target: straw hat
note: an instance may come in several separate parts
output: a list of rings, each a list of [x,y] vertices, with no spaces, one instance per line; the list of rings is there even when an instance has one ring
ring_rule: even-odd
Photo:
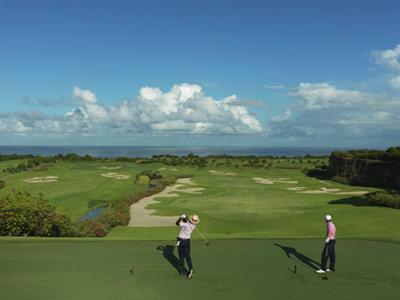
[[[198,224],[200,221],[199,217],[197,215],[194,215],[190,216],[190,220],[189,218],[190,223],[194,224]]]

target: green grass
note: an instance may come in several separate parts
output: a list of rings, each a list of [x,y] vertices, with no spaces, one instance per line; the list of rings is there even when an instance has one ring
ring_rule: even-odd
[[[208,248],[200,241],[193,241],[192,246],[192,256],[196,272],[194,278],[190,281],[178,275],[172,263],[176,255],[176,249],[171,256],[166,252],[167,260],[162,250],[156,250],[160,246],[173,245],[174,241],[89,241],[18,239],[0,240],[0,299],[7,300],[28,299],[32,300],[75,299],[96,300],[125,299],[207,299],[387,299],[398,299],[400,266],[396,263],[400,249],[399,243],[390,243],[356,240],[339,240],[337,246],[337,272],[324,276],[316,275],[303,261],[307,259],[319,261],[321,249],[321,240],[214,240]],[[274,244],[294,248],[300,255],[288,258],[282,248]],[[297,268],[297,274],[293,272],[295,264]],[[129,273],[133,265],[133,275]]]
[[[166,168],[162,172],[164,176],[175,175],[193,175],[193,179],[205,190],[200,195],[184,194],[177,198],[163,198],[160,203],[149,206],[160,215],[177,216],[183,213],[200,215],[201,221],[200,228],[211,238],[217,239],[226,238],[254,238],[277,237],[281,238],[320,237],[323,233],[323,215],[329,214],[333,215],[340,237],[355,238],[383,238],[400,240],[400,211],[394,209],[368,206],[362,197],[343,195],[317,194],[303,194],[287,190],[288,187],[302,186],[308,189],[331,188],[339,188],[343,191],[378,190],[373,188],[347,186],[334,182],[322,182],[315,178],[306,177],[299,169],[263,168],[257,169],[245,167],[208,167],[204,169],[187,166],[168,167],[160,164],[149,164],[141,165],[123,162],[64,162],[51,165],[44,170],[5,175],[6,187],[0,191],[0,195],[9,192],[14,188],[35,193],[42,193],[56,206],[58,210],[71,216],[74,220],[78,220],[97,203],[102,204],[118,200],[119,198],[136,192],[143,188],[134,183],[134,176],[143,169],[153,169]],[[109,235],[109,239],[168,239],[175,228],[132,228],[120,227],[113,230]],[[273,178],[286,177],[299,182],[297,184],[279,183],[265,185],[254,182],[253,177]],[[58,182],[32,184],[23,181],[28,178],[51,175],[60,177]],[[128,181],[102,177],[101,173],[115,172],[132,176]],[[211,169],[226,172],[235,172],[236,176],[217,176],[210,173]],[[102,167],[122,167],[116,170],[102,169]],[[290,160],[281,160],[280,165],[290,164]],[[313,165],[305,161],[305,166]]]
[[[354,187],[332,182],[322,183],[317,179],[308,177],[298,170],[280,169],[254,170],[248,168],[236,170],[232,169],[221,169],[225,171],[236,172],[237,176],[217,176],[210,174],[209,170],[186,169],[180,168],[182,172],[190,173],[194,175],[193,179],[206,190],[200,195],[182,194],[177,198],[163,198],[160,202],[148,207],[157,210],[158,215],[179,215],[184,212],[188,214],[198,214],[201,219],[200,228],[211,238],[254,238],[277,237],[283,238],[320,237],[324,234],[324,228],[323,215],[328,214],[333,215],[340,237],[386,238],[400,240],[400,211],[389,208],[367,206],[364,197],[357,196],[320,194],[303,194],[287,190],[286,187],[302,186],[308,189],[318,189],[323,186],[329,188],[339,188],[343,191],[358,191],[362,190],[373,191],[378,189],[362,187]],[[109,234],[109,238],[120,238],[145,239],[149,237],[156,239],[166,239],[173,229],[143,228],[116,228]],[[282,177],[287,177],[300,182],[297,184],[278,183],[271,185],[266,185],[255,183],[253,177],[273,178]]]
[[[321,183],[318,179],[307,177],[298,169],[283,169],[291,163],[283,160],[278,164],[275,160],[273,167],[256,169],[241,166],[223,167],[212,166],[202,169],[186,166],[166,167],[160,164],[137,165],[132,163],[94,162],[57,163],[41,171],[5,175],[6,187],[0,191],[0,195],[8,192],[13,188],[44,194],[59,210],[68,214],[77,220],[88,211],[90,204],[115,201],[120,197],[133,193],[141,188],[133,183],[133,177],[142,170],[164,168],[163,175],[192,175],[194,180],[205,189],[201,194],[183,194],[176,198],[164,198],[157,204],[150,206],[160,215],[198,214],[202,220],[198,228],[211,240],[211,247],[206,247],[197,233],[193,234],[192,254],[196,271],[194,280],[189,281],[179,276],[171,263],[157,246],[173,245],[178,228],[174,226],[161,228],[115,228],[105,239],[0,238],[0,299],[62,299],[176,299],[189,297],[197,299],[398,299],[400,267],[396,264],[400,247],[400,211],[396,209],[368,206],[364,197],[322,194],[303,194],[287,190],[287,187],[302,186],[308,189],[339,188],[343,191],[376,191],[376,188],[354,187],[332,182]],[[337,272],[326,277],[315,274],[304,262],[305,257],[319,262],[325,228],[323,217],[327,213],[332,214],[337,228]],[[274,178],[287,176],[299,184],[278,183],[269,185],[254,183],[253,177]],[[51,183],[29,184],[24,182],[28,177],[59,175],[60,181]],[[132,175],[130,180],[117,180],[100,176],[108,171]],[[288,258],[284,250],[274,243],[297,250],[298,255]],[[235,172],[236,176],[217,176],[210,173],[211,169],[226,172]],[[122,166],[119,170],[98,169],[104,166]],[[292,272],[296,264],[297,273]],[[133,275],[129,272],[133,265]]]
[[[73,220],[77,220],[90,210],[90,204],[97,202],[110,202],[118,200],[120,197],[129,195],[143,188],[134,184],[134,177],[139,171],[147,167],[130,163],[121,163],[113,162],[109,163],[99,162],[63,162],[48,166],[45,170],[24,172],[8,175],[3,178],[6,183],[6,187],[0,191],[0,195],[8,193],[14,188],[18,190],[26,191],[37,194],[42,193],[55,205],[58,210],[71,216]],[[27,183],[23,180],[35,177],[42,177],[45,176],[58,176],[60,181],[45,183]],[[127,180],[118,180],[101,176],[102,173],[107,173],[112,172],[132,176]],[[104,167],[111,167],[119,166],[121,169],[114,170],[104,169],[100,169]]]
[[[20,164],[25,163],[28,161],[25,159],[14,159],[16,160],[12,160],[0,161],[0,176],[2,176],[5,174],[1,173],[3,169],[6,169],[10,167],[15,167]]]

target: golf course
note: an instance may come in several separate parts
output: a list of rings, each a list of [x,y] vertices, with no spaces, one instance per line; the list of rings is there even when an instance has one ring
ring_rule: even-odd
[[[148,216],[140,221],[152,223],[136,223],[133,217],[127,226],[113,227],[105,238],[0,237],[0,299],[175,299],[185,297],[196,299],[375,299],[399,299],[400,267],[397,262],[400,251],[400,210],[369,205],[365,195],[380,189],[371,187],[353,186],[308,176],[301,169],[314,167],[316,161],[326,163],[326,158],[310,158],[300,164],[299,160],[271,158],[261,166],[253,167],[239,159],[218,158],[201,167],[184,164],[171,166],[158,162],[145,163],[110,160],[89,162],[83,161],[50,163],[34,170],[2,175],[5,186],[0,192],[1,197],[15,189],[35,194],[41,193],[58,211],[67,215],[75,222],[97,207],[111,205],[123,197],[143,191],[146,187],[135,180],[136,175],[145,170],[157,170],[163,177],[172,180],[168,190],[153,195],[147,204],[140,207],[140,201],[131,205],[131,215]],[[203,237],[196,231],[192,235],[192,257],[195,271],[192,281],[178,274],[178,253],[175,245],[178,228],[173,223],[183,213],[188,215],[197,214],[200,218],[199,228]],[[327,214],[332,215],[337,231],[337,264],[335,272],[319,275],[314,272],[319,266],[325,235],[326,226],[323,217]],[[12,161],[1,162],[3,167],[12,165]],[[210,242],[207,246],[203,238]]]

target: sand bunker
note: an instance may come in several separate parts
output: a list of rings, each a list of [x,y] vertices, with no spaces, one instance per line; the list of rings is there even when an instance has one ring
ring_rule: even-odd
[[[45,176],[43,177],[35,177],[23,180],[24,182],[31,183],[42,183],[57,182],[59,178],[58,176]]]
[[[319,180],[321,183],[329,185],[332,185],[332,183],[324,181],[325,180]]]
[[[197,183],[192,180],[192,178],[179,178],[177,181],[178,184],[180,184],[178,187],[178,188],[183,185],[198,185]]]
[[[286,190],[294,191],[299,193],[312,194],[325,194],[344,195],[364,195],[370,193],[367,191],[359,191],[343,192],[339,192],[342,190],[339,188],[331,188],[321,187],[320,189],[314,190],[309,190],[308,191],[306,187],[288,187],[290,188],[286,188]],[[273,182],[272,183],[268,183],[268,184],[272,184]]]
[[[113,178],[119,180],[126,180],[130,178],[130,176],[128,175],[124,175],[116,173],[110,172],[109,173],[105,173],[101,174],[101,176],[109,178]]]
[[[342,192],[334,193],[337,195],[365,195],[369,193],[368,191],[354,191],[352,192]]]
[[[286,188],[286,190],[294,191],[298,193],[313,194],[323,194],[346,195],[365,195],[369,193],[368,191],[357,191],[341,192],[341,188],[334,188],[320,187],[320,189],[314,190],[309,190],[308,191],[306,187],[288,187],[290,188]],[[290,180],[290,178],[266,178],[254,177],[256,178],[251,178],[257,183],[263,184],[267,184],[271,185],[277,183],[281,183],[296,184],[299,182]],[[319,181],[322,183],[332,185],[332,183],[326,182],[322,180]]]
[[[336,188],[330,189],[323,187],[319,188],[321,189],[315,190],[302,191],[299,193],[316,194],[333,193],[340,191],[342,189]]]
[[[343,192],[339,192],[342,190],[339,188],[335,188],[329,189],[325,187],[321,187],[319,190],[299,191],[300,193],[315,194],[325,194],[344,195],[364,195],[370,193],[367,191],[357,191]]]
[[[199,194],[205,189],[200,187],[191,188],[187,188],[188,185],[198,185],[190,178],[182,178],[177,180],[177,184],[171,186],[167,186],[164,190],[159,193],[142,199],[138,202],[131,205],[130,212],[130,216],[131,218],[128,227],[164,227],[175,226],[175,223],[178,217],[176,216],[171,217],[167,216],[161,216],[151,215],[157,211],[150,209],[145,209],[149,204],[153,204],[159,202],[155,198],[175,197],[179,197],[179,193]]]
[[[265,178],[255,177],[257,178],[252,178],[256,183],[263,184],[268,184],[283,183],[292,184],[296,184],[299,182],[297,181],[293,181],[289,179],[291,178]]]
[[[225,172],[213,170],[209,170],[210,173],[214,175],[221,176],[235,176],[236,174],[237,173],[231,172]]]
[[[163,168],[159,168],[158,171],[180,171],[178,169],[174,168],[169,168],[161,167]]]
[[[290,188],[286,188],[287,190],[296,191],[302,191],[306,189],[306,187],[292,187]]]
[[[119,166],[111,167],[102,166],[102,167],[98,169],[114,170],[120,169],[123,167]]]

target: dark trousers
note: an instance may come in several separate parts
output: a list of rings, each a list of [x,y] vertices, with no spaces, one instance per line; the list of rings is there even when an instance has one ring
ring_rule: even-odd
[[[330,262],[329,266],[329,269],[333,271],[335,270],[335,259],[336,261],[335,248],[336,240],[330,240],[329,242],[325,244],[322,254],[321,261],[321,268],[322,270],[326,270],[326,268],[328,257]]]
[[[184,262],[185,258],[189,269],[189,271],[193,269],[192,260],[191,261],[190,250],[190,239],[186,240],[183,240],[178,238],[179,243],[178,248],[179,262],[181,270],[182,271],[184,271]]]

